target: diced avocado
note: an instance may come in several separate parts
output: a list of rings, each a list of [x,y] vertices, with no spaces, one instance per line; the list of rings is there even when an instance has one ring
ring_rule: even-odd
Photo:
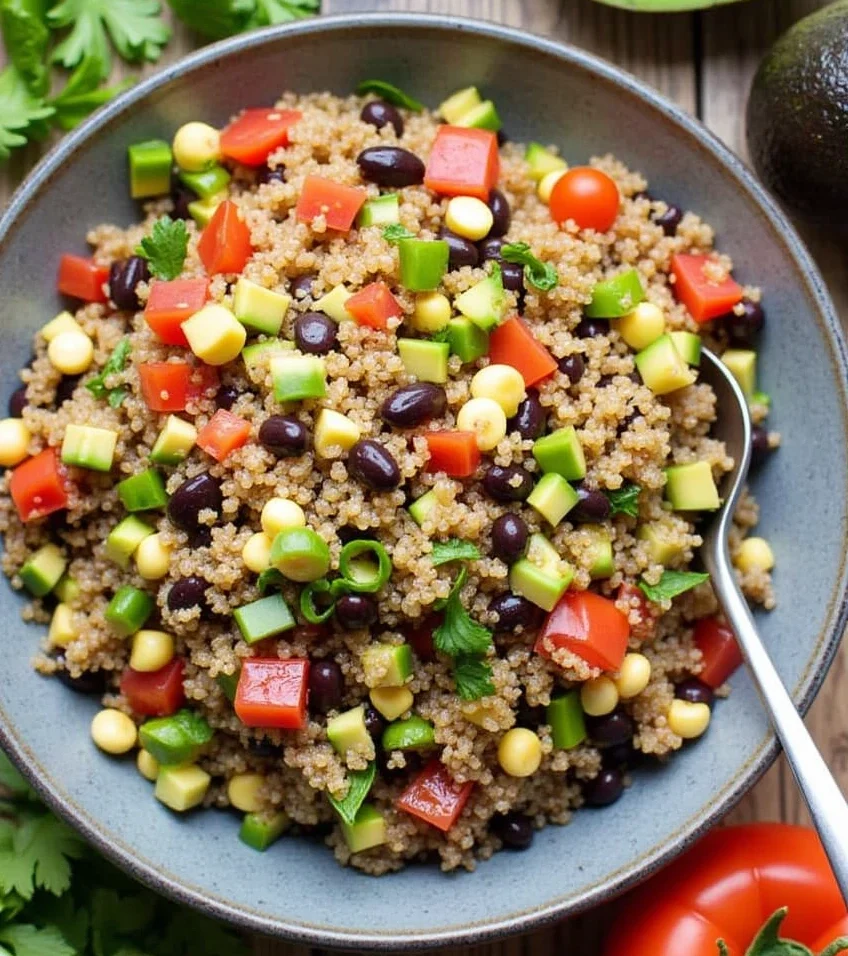
[[[591,537],[591,561],[589,567],[589,572],[592,579],[602,579],[611,577],[615,570],[612,543],[608,531],[602,525],[583,525],[581,531]]]
[[[665,334],[635,356],[635,363],[645,385],[656,395],[664,395],[691,384],[695,381],[696,376],[680,355],[675,346],[670,334]]]
[[[67,564],[67,558],[58,546],[52,543],[43,546],[30,556],[21,568],[19,573],[24,585],[31,594],[36,597],[41,597],[49,593],[57,584],[66,570]]]
[[[568,587],[573,577],[573,569],[562,561],[558,563],[567,570],[557,573],[542,569],[526,558],[522,558],[511,566],[509,577],[509,584],[512,592],[523,597],[547,611],[551,611]]]
[[[213,737],[213,730],[202,716],[188,709],[182,709],[168,716],[148,720],[139,728],[139,742],[162,766],[170,766],[189,763],[196,759],[201,750]]]
[[[211,783],[210,775],[195,765],[184,765],[186,766],[161,767],[157,776],[154,793],[157,799],[171,809],[182,813],[201,804]]]
[[[343,285],[339,284],[314,303],[314,309],[323,313],[339,323],[353,318],[345,307],[345,302],[353,295]]]
[[[399,338],[397,342],[397,348],[407,373],[421,381],[439,384],[447,382],[448,376],[448,359],[450,352],[450,345],[446,342],[435,342],[426,340]]]
[[[532,447],[533,455],[544,473],[556,473],[571,481],[581,480],[586,474],[586,464],[583,448],[574,426],[568,426],[559,429],[537,440]]]
[[[375,644],[364,650],[362,657],[362,664],[365,674],[365,682],[368,687],[397,687],[403,685],[412,674],[413,663],[411,646],[407,644],[396,645],[388,644]]]
[[[647,542],[649,555],[652,561],[667,566],[682,554],[683,549],[672,536],[669,535],[669,530],[660,522],[647,522],[639,527],[636,535],[638,539]]]
[[[363,804],[357,813],[352,826],[341,820],[340,825],[346,843],[351,853],[358,853],[384,844],[387,840],[385,820],[378,810],[370,804]]]
[[[755,390],[756,385],[757,354],[754,350],[728,349],[721,356],[722,361],[736,380],[746,398],[750,398]]]
[[[343,756],[350,750],[360,750],[367,749],[372,739],[365,725],[365,705],[359,705],[328,720],[327,727],[327,733],[328,739],[336,751]]]
[[[297,623],[282,594],[274,593],[233,610],[233,616],[246,643],[251,644],[294,628]]]
[[[326,369],[322,359],[313,355],[273,356],[270,363],[276,401],[282,402],[321,398],[326,395]]]
[[[59,603],[54,610],[48,633],[48,643],[50,647],[66,647],[77,635],[77,630],[74,621],[73,612],[67,604]]]
[[[401,750],[417,751],[429,748],[435,745],[435,731],[432,723],[414,714],[405,720],[396,721],[388,725],[382,735],[382,746],[384,751]]]
[[[463,315],[484,331],[489,332],[499,324],[503,318],[507,306],[500,268],[495,268],[492,273],[455,298],[454,307]]]
[[[526,559],[539,568],[551,574],[562,574],[567,566],[554,546],[542,533],[532,533],[529,539],[525,555]]]
[[[42,337],[49,343],[61,333],[69,331],[75,331],[84,334],[82,328],[68,311],[63,311],[57,315],[39,330]]]
[[[206,200],[223,192],[227,187],[231,178],[230,174],[223,166],[217,165],[204,170],[193,172],[179,170],[179,178],[186,186],[199,196],[201,200]]]
[[[128,568],[131,557],[135,552],[142,540],[155,533],[155,529],[142,521],[133,514],[124,519],[109,532],[105,545],[105,553],[108,558],[122,568]]]
[[[170,414],[150,453],[151,460],[158,464],[174,466],[180,464],[189,454],[196,442],[198,433],[193,424],[175,415]]]
[[[412,518],[420,527],[438,504],[438,499],[435,490],[431,489],[409,505],[408,510]]]
[[[688,365],[696,367],[700,365],[702,342],[701,337],[695,333],[684,331],[673,331],[668,333],[677,350],[681,357]]]
[[[449,248],[447,240],[426,240],[414,238],[403,238],[398,243],[401,285],[410,292],[429,291],[437,288],[448,268]]]
[[[459,125],[459,120],[468,112],[481,104],[482,100],[477,87],[471,86],[462,89],[453,94],[441,103],[436,112],[449,124]]]
[[[150,140],[130,145],[128,149],[130,176],[130,192],[132,198],[145,198],[166,195],[170,192],[173,160],[170,144],[162,140]]]
[[[348,451],[361,437],[361,430],[355,422],[346,416],[332,409],[322,408],[319,413],[316,421],[313,438],[314,453],[319,457],[329,457],[331,449],[340,448],[344,451]]]
[[[405,686],[395,686],[391,687],[377,687],[370,689],[369,698],[374,708],[385,718],[390,721],[396,720],[412,707],[414,700],[412,692]]]
[[[501,129],[502,123],[493,101],[486,100],[466,112],[460,119],[456,121],[455,126],[486,129],[495,132]]]
[[[570,749],[582,743],[587,738],[584,715],[578,690],[573,690],[563,695],[553,698],[547,708],[546,715],[546,722],[551,726],[553,746],[558,749]]]
[[[665,470],[667,482],[665,492],[665,497],[675,511],[716,510],[720,505],[720,501],[709,461],[697,461],[681,465],[671,466]]]
[[[593,290],[591,302],[583,309],[587,317],[594,318],[619,318],[631,312],[644,298],[644,289],[637,269],[630,269],[609,279],[597,283]]]
[[[162,478],[154,468],[149,468],[118,483],[116,487],[118,495],[127,511],[134,512],[162,508],[167,504],[168,498]]]
[[[116,431],[86,425],[68,424],[66,428],[61,451],[62,463],[107,473],[112,466],[118,435]]]
[[[226,698],[232,703],[235,699],[240,673],[240,667],[231,674],[220,673],[215,677],[216,682],[223,692]]]
[[[274,336],[279,333],[286,313],[291,303],[291,296],[267,289],[241,276],[236,283],[233,300],[233,311],[236,317],[242,324],[265,334]]]
[[[263,363],[270,367],[270,360],[274,357],[279,356],[294,349],[294,343],[288,340],[280,339],[270,339],[254,343],[243,347],[241,353],[246,369],[249,373],[253,371]]]
[[[543,475],[537,483],[528,497],[527,502],[554,527],[558,524],[573,507],[578,503],[579,497],[575,489],[559,474],[551,472]]]
[[[375,225],[387,225],[399,223],[399,201],[397,193],[389,193],[366,201],[358,215],[357,224],[360,228]]]
[[[117,590],[107,606],[105,613],[105,620],[120,637],[127,637],[135,633],[142,628],[152,613],[155,606],[155,602],[151,595],[144,591],[131,585],[123,585]]]
[[[211,220],[220,205],[227,197],[227,192],[222,192],[204,199],[198,199],[188,203],[188,211],[195,223],[201,228],[205,227]]]
[[[290,826],[291,822],[289,816],[283,811],[271,813],[247,813],[243,819],[239,832],[239,839],[254,850],[264,851],[280,838]]]
[[[469,363],[487,354],[489,350],[489,338],[487,333],[476,324],[466,317],[457,317],[449,321],[447,335],[451,353],[458,355],[463,363]]]
[[[71,604],[75,602],[81,594],[82,590],[78,582],[66,573],[60,579],[53,589],[53,592],[60,602]]]
[[[551,172],[568,168],[565,160],[537,142],[530,142],[526,149],[524,158],[529,168],[529,174],[532,179],[538,182]]]

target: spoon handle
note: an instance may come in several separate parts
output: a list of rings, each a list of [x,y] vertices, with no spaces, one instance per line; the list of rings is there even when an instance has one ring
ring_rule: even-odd
[[[727,553],[717,568],[711,569],[714,587],[760,694],[766,707],[828,857],[844,900],[848,906],[848,805],[815,743],[811,737],[772,662],[758,633],[747,603],[738,588],[730,566]]]

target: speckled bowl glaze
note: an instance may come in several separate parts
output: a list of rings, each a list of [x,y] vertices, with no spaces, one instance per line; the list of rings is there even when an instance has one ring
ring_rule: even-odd
[[[66,138],[23,185],[0,223],[0,395],[9,395],[30,352],[30,334],[58,309],[54,275],[60,251],[85,252],[85,230],[102,220],[128,224],[138,214],[127,193],[126,145],[149,137],[169,137],[178,124],[197,117],[221,125],[242,106],[269,103],[284,89],[350,92],[363,77],[385,77],[432,105],[463,85],[479,84],[495,99],[512,138],[556,141],[572,163],[609,150],[649,177],[652,193],[703,214],[716,228],[719,246],[733,256],[740,281],[763,284],[769,323],[762,352],[762,387],[771,393],[785,446],[753,482],[762,505],[762,530],[777,551],[779,608],[758,619],[779,669],[802,709],[810,703],[831,661],[846,619],[846,349],[825,286],[793,230],[741,163],[696,122],[626,74],[580,51],[499,27],[443,17],[360,15],[315,20],[242,37],[207,48],[135,87]],[[660,769],[637,773],[632,789],[609,810],[579,812],[571,826],[541,831],[528,853],[501,853],[471,875],[418,865],[379,881],[338,866],[327,848],[287,838],[262,855],[239,844],[236,816],[211,811],[180,817],[159,806],[131,763],[102,756],[89,741],[88,724],[97,705],[29,669],[40,631],[19,621],[21,598],[2,584],[0,609],[7,623],[0,631],[0,734],[3,744],[46,800],[105,853],[144,882],[193,906],[251,929],[321,946],[387,950],[473,942],[540,925],[600,902],[651,874],[724,814],[764,771],[777,750],[751,684],[744,672],[734,676],[731,699],[719,705],[709,735]]]

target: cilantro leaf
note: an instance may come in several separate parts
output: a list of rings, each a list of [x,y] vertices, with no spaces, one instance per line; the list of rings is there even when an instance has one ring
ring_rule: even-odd
[[[396,223],[385,226],[382,231],[382,235],[385,240],[394,245],[402,239],[410,238],[414,238],[415,234],[408,230],[402,224]]]
[[[456,659],[454,672],[457,694],[463,700],[475,700],[495,693],[495,688],[491,681],[492,671],[490,664],[484,660],[468,656],[461,656]]]
[[[650,600],[659,603],[665,600],[669,600],[693,588],[709,579],[709,574],[703,573],[669,570],[663,571],[660,581],[655,585],[650,585],[642,579],[639,583],[639,587]]]
[[[525,277],[529,284],[540,291],[548,291],[557,286],[559,280],[556,269],[549,263],[539,260],[532,252],[529,243],[522,242],[506,243],[501,250],[501,256],[505,261],[523,265]]]
[[[49,72],[45,61],[49,38],[49,32],[45,23],[46,5],[43,0],[1,0],[0,5],[0,29],[9,61],[18,71],[31,93],[43,97],[49,89]]]
[[[105,384],[106,378],[121,371],[126,367],[131,350],[131,345],[128,337],[124,337],[118,344],[101,370],[97,375],[85,382],[86,389],[96,398],[100,399],[107,398],[109,405],[114,408],[119,406],[127,395],[127,390],[120,387],[109,389]]]
[[[481,556],[479,549],[473,543],[457,538],[452,538],[447,541],[434,543],[431,556],[432,563],[434,567],[456,560],[478,560]]]
[[[4,161],[9,157],[11,149],[25,145],[28,139],[40,139],[47,135],[48,128],[46,122],[54,113],[54,108],[30,92],[23,77],[14,67],[8,67],[0,73],[0,161]]]
[[[464,567],[457,577],[444,606],[444,618],[433,634],[434,645],[436,649],[451,656],[484,654],[492,644],[492,635],[489,630],[470,617],[462,603],[461,592],[467,577],[467,572]]]
[[[31,795],[32,791],[28,784],[4,753],[0,750],[0,786],[11,792],[14,797],[25,797]]]
[[[165,280],[172,280],[179,276],[182,271],[187,251],[188,235],[184,221],[179,219],[175,221],[165,215],[154,224],[151,236],[143,238],[140,245],[136,250],[137,254],[147,259],[150,271],[155,277]]]
[[[424,105],[389,82],[377,79],[371,79],[360,82],[356,88],[356,94],[361,95],[368,93],[373,93],[393,105],[403,107],[417,113],[423,111]]]
[[[637,484],[625,484],[620,489],[610,490],[604,492],[610,503],[611,507],[611,516],[618,514],[624,514],[633,517],[638,517],[638,498],[642,488]]]
[[[23,861],[29,864],[31,871],[31,885],[57,895],[66,891],[70,884],[71,871],[69,860],[81,857],[84,852],[84,845],[75,832],[48,812],[26,821],[16,832],[14,842],[14,852]],[[28,896],[17,887],[22,896]]]
[[[65,941],[60,931],[55,927],[49,926],[41,928],[29,924],[6,925],[0,929],[0,942],[12,947],[15,956],[76,956],[76,949]]]
[[[258,15],[256,0],[206,0],[202,2],[195,0],[168,0],[169,5],[179,19],[189,28],[206,37],[213,39],[219,39],[241,32],[246,28],[251,17]]]
[[[349,789],[344,799],[338,800],[328,793],[328,800],[345,823],[349,825],[353,825],[356,815],[371,789],[376,775],[376,762],[372,761],[365,770],[348,772]]]
[[[320,0],[256,0],[256,8],[254,13],[243,29],[247,29],[288,22],[308,17],[318,12],[320,5]]]
[[[114,86],[99,88],[102,70],[99,62],[95,57],[86,56],[79,64],[62,90],[50,101],[56,112],[55,121],[63,130],[71,130],[93,111],[135,83],[132,79],[128,79]]]

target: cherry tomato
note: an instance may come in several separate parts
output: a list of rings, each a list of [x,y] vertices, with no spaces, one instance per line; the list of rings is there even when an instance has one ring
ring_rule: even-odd
[[[616,184],[608,175],[592,167],[574,167],[566,172],[556,183],[551,194],[549,204],[552,216],[559,224],[571,218],[582,229],[593,229],[599,232],[606,232],[612,227],[618,214],[620,198]]]

